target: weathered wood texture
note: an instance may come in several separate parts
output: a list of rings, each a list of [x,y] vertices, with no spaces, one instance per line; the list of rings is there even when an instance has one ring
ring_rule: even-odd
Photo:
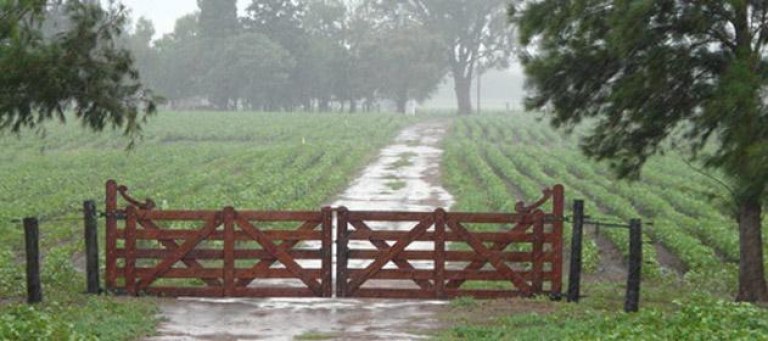
[[[463,296],[483,298],[529,296],[545,294],[559,299],[562,288],[562,239],[564,204],[563,186],[558,185],[545,191],[542,198],[530,206],[518,203],[515,213],[455,213],[438,209],[430,213],[351,211],[345,208],[339,209],[337,269],[337,297],[417,298],[435,298],[442,299]],[[508,227],[497,232],[475,232],[467,226],[479,224],[500,224]],[[478,284],[466,285],[468,281],[495,281],[500,289],[474,289]],[[410,229],[372,228],[383,223],[399,224],[413,223]],[[550,212],[543,212],[543,206],[551,202]],[[407,249],[416,242],[422,242],[417,249]],[[449,242],[465,245],[469,248],[453,247]],[[370,246],[360,246],[361,241],[370,243]],[[408,286],[407,281],[416,284]]]
[[[469,296],[483,298],[529,296],[543,294],[560,297],[562,263],[563,188],[559,185],[544,191],[544,197],[531,205],[517,204],[514,213],[458,213],[437,209],[432,212],[393,212],[351,211],[344,207],[298,212],[239,211],[229,206],[221,210],[181,211],[156,210],[153,201],[139,202],[128,195],[126,187],[111,181],[107,183],[107,262],[106,285],[108,290],[136,295],[240,297],[310,296],[331,297],[335,291],[337,297],[446,298]],[[293,279],[299,286],[281,285],[255,286],[259,281],[268,279]],[[501,289],[478,289],[476,283],[467,286],[467,281],[495,281]],[[406,229],[381,228],[382,224],[412,224]],[[475,226],[492,224],[498,227],[476,232]],[[334,286],[333,257],[334,237],[337,249]],[[337,235],[332,235],[334,210],[336,214]],[[406,281],[414,284],[405,287],[392,281]],[[127,204],[122,210],[117,203],[121,197]],[[411,248],[416,242],[432,247]]]
[[[127,189],[111,181],[107,185],[107,290],[133,295],[148,294],[168,296],[261,297],[285,297],[300,296],[330,297],[332,288],[331,276],[332,258],[332,210],[328,208],[314,212],[282,212],[238,211],[229,206],[221,210],[189,211],[157,211],[150,199],[142,204],[127,196]],[[270,287],[250,285],[266,279],[295,279],[306,287],[270,283]],[[118,194],[129,204],[123,209],[118,209]],[[280,227],[265,227],[279,222]],[[304,242],[310,242],[317,247],[308,247]],[[124,227],[118,226],[124,219]]]

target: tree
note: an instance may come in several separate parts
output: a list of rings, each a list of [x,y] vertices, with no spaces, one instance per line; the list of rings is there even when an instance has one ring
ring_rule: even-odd
[[[143,78],[144,82],[153,87],[152,77],[148,77],[148,75],[155,75],[157,71],[156,68],[158,55],[156,50],[152,47],[152,39],[155,33],[155,28],[151,21],[141,16],[137,21],[134,28],[134,32],[127,38],[128,46],[135,59],[135,64],[140,74],[145,75]]]
[[[214,41],[228,38],[237,33],[239,26],[237,14],[236,0],[197,0],[198,6],[200,10],[199,19],[199,30],[201,39]]]
[[[215,70],[225,72],[222,68],[211,68],[212,65],[219,63],[220,51],[227,49],[226,42],[239,33],[239,25],[237,15],[236,0],[197,0],[200,11],[198,21],[198,36],[197,42],[200,48],[198,52],[205,68],[200,76],[198,86],[214,106],[220,110],[232,110],[232,91],[225,91],[222,87],[226,84],[218,84],[209,80],[214,79],[225,79],[220,75],[214,74]]]
[[[223,49],[215,55],[216,62],[210,65],[210,76],[206,79],[217,86],[210,91],[220,91],[225,94],[212,94],[216,96],[223,97],[227,96],[236,99],[243,99],[245,106],[255,109],[264,109],[273,105],[272,101],[279,96],[279,92],[284,89],[291,71],[294,66],[294,62],[288,51],[261,34],[255,33],[245,33],[229,38],[223,45]],[[235,102],[229,105],[234,106]]]
[[[403,7],[395,7],[394,11],[406,11],[422,22],[427,30],[440,35],[446,47],[446,57],[453,79],[459,114],[466,115],[472,113],[471,94],[471,82],[477,66],[485,70],[497,67],[506,67],[513,51],[513,39],[506,11],[507,0],[402,0]],[[392,4],[396,2],[381,1],[385,4]]]
[[[65,111],[73,110],[76,116],[85,126],[99,131],[108,126],[115,128],[123,127],[125,133],[132,136],[140,131],[140,124],[145,117],[156,110],[152,95],[140,84],[138,72],[134,66],[131,54],[116,43],[122,35],[126,17],[123,6],[104,9],[97,4],[77,1],[67,1],[62,10],[68,24],[62,30],[49,36],[43,34],[47,4],[46,0],[16,0],[0,2],[0,130],[10,130],[16,133],[25,128],[33,128],[45,121],[53,119],[65,120]]]
[[[551,123],[558,127],[571,127],[587,119],[596,122],[590,134],[582,140],[582,147],[587,155],[598,160],[608,160],[621,178],[637,178],[648,157],[678,146],[684,147],[692,159],[727,175],[735,206],[734,214],[738,224],[740,245],[738,301],[768,301],[764,269],[761,217],[768,181],[768,112],[764,90],[768,82],[768,66],[765,47],[768,42],[768,4],[762,1],[682,1],[674,0],[640,1],[543,0],[519,5],[514,17],[521,31],[520,41],[530,49],[523,61],[533,92],[527,102],[528,108],[551,107]]]
[[[193,13],[177,19],[173,32],[165,35],[155,43],[154,49],[158,52],[157,65],[153,74],[149,75],[152,84],[160,94],[170,100],[170,104],[174,106],[180,100],[200,95],[202,92],[200,84],[203,80],[201,75],[206,68],[202,57],[203,45],[198,38],[199,34],[198,21],[199,13]]]
[[[376,66],[372,81],[376,82],[381,96],[393,100],[399,113],[405,113],[407,101],[414,99],[420,101],[427,98],[435,89],[445,74],[445,65],[441,60],[444,50],[441,40],[435,35],[428,32],[420,26],[409,23],[395,24],[390,27],[380,26],[370,41],[368,46],[364,47],[364,57]]]

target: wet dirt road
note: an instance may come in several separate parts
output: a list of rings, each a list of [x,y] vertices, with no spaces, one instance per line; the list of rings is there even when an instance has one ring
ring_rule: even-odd
[[[445,301],[365,299],[306,298],[242,299],[204,299],[183,298],[164,300],[160,305],[162,318],[157,335],[146,340],[287,340],[296,339],[383,340],[406,340],[424,338],[441,325],[435,314],[448,308]],[[438,147],[449,125],[444,122],[425,122],[408,127],[399,134],[393,143],[381,151],[378,158],[363,171],[331,206],[345,206],[352,210],[382,210],[431,211],[437,207],[451,207],[454,198],[439,185],[439,170],[442,151]],[[429,249],[433,245],[411,245],[408,249]],[[407,224],[384,227],[393,229],[410,228]]]

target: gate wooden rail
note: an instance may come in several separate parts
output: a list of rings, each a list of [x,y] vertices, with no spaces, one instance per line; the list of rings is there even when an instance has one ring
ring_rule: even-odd
[[[156,210],[152,200],[138,201],[128,195],[127,188],[111,180],[107,184],[106,219],[107,231],[106,286],[108,290],[134,295],[147,294],[169,296],[332,297],[333,214],[336,210],[336,297],[445,298],[464,296],[484,298],[548,294],[559,298],[561,291],[562,265],[563,187],[559,185],[545,191],[541,199],[528,207],[519,202],[514,213],[454,213],[438,209],[433,212],[377,212],[324,208],[320,211],[284,212],[238,211],[231,207],[209,211],[174,211]],[[120,198],[127,203],[123,209],[117,205]],[[262,285],[277,278],[277,284]],[[551,209],[544,213],[545,205]]]
[[[143,293],[166,296],[237,296],[260,297],[330,297],[332,293],[332,219],[332,212],[329,207],[317,212],[279,212],[237,211],[230,207],[217,211],[168,211],[154,210],[151,201],[140,203],[129,197],[125,188],[110,182],[107,186],[107,244],[106,289],[135,295]],[[278,285],[270,287],[251,287],[250,283],[260,279],[298,279],[305,287]],[[294,229],[266,229],[259,225],[275,222],[300,224]],[[131,204],[124,210],[116,210],[117,193]],[[173,228],[166,228],[169,222],[178,225]],[[200,282],[197,286],[189,279],[196,279]],[[118,227],[119,221],[124,221],[124,227]]]
[[[339,208],[337,238],[338,248],[336,293],[338,297],[437,298],[449,298],[461,296],[472,296],[482,298],[525,296],[548,294],[557,297],[561,296],[562,260],[562,236],[564,203],[562,185],[544,192],[544,197],[529,208],[519,203],[515,214],[452,213],[439,209],[431,213],[350,211],[345,208]],[[501,231],[485,232],[470,232],[467,224],[487,224],[512,226]],[[408,229],[386,230],[373,228],[371,223],[389,223],[409,223],[413,226]],[[499,288],[463,288],[470,281],[495,281]],[[553,208],[548,214],[542,211],[541,206],[551,199]],[[412,288],[404,288],[403,280],[413,282]],[[416,243],[422,243],[410,249]]]

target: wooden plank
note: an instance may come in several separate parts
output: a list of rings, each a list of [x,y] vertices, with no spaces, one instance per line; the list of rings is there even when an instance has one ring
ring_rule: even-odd
[[[157,228],[152,230],[137,230],[136,239],[147,240],[177,240],[194,238],[198,230],[192,229],[182,229],[174,230]],[[322,231],[284,230],[266,230],[262,231],[273,240],[291,240],[295,241],[312,240],[322,241]],[[249,235],[241,231],[235,231],[235,239],[238,241],[247,241],[252,240]],[[223,231],[215,231],[206,240],[224,240],[224,235]],[[124,231],[118,230],[117,234],[119,238],[124,236]],[[310,222],[315,226],[316,222]]]
[[[224,251],[220,249],[196,249],[189,252],[182,260],[181,262],[197,260],[212,260],[224,258]],[[260,250],[234,249],[234,259],[251,259],[269,261],[275,262],[278,259],[264,250]],[[137,249],[135,251],[135,257],[138,259],[159,259],[168,257],[173,254],[173,250],[163,249]],[[321,259],[323,256],[323,251],[319,250],[289,250],[285,251],[295,259]],[[118,259],[125,256],[125,249],[119,247],[115,253]]]
[[[125,284],[126,290],[129,295],[136,295],[137,293],[135,271],[134,272],[136,259],[135,256],[136,240],[135,235],[137,222],[136,209],[133,205],[126,208],[126,224],[125,233],[126,237],[125,242],[125,266],[124,270],[125,278]]]
[[[506,243],[505,247],[511,243],[533,242],[534,238],[533,234],[518,230],[513,230],[508,232],[473,232],[473,236],[477,239],[483,242],[493,242]],[[373,239],[382,240],[398,240],[408,233],[407,231],[381,230],[367,231],[356,230],[349,233],[349,240],[369,240]],[[446,232],[444,241],[459,242],[465,241],[461,235],[451,232]],[[435,241],[434,232],[428,231],[418,237],[415,241]],[[545,234],[544,237],[546,242],[550,242],[555,239],[553,234]]]
[[[106,183],[106,197],[105,202],[106,224],[106,241],[105,245],[106,251],[105,274],[105,285],[107,290],[114,290],[116,286],[116,280],[117,276],[116,269],[116,261],[117,257],[115,251],[117,248],[117,220],[115,216],[117,209],[117,183],[113,180],[108,180]]]
[[[526,214],[512,213],[476,213],[454,212],[447,212],[447,220],[458,221],[465,223],[479,223],[508,224],[527,223],[531,223],[530,219]]]
[[[385,256],[377,259],[369,265],[361,275],[353,278],[348,285],[348,293],[353,293],[371,276],[382,269],[384,265],[393,259],[397,254],[401,252],[419,236],[425,232],[433,224],[433,220],[431,216],[428,216],[420,222],[401,239],[396,242],[389,250]]]
[[[164,258],[167,257],[171,257],[175,251],[179,247],[177,243],[173,240],[167,239],[158,239],[158,242],[166,248],[170,252],[162,257]],[[157,226],[152,221],[148,220],[138,220],[138,223],[146,230],[140,230],[136,232],[151,231],[157,231],[162,230]],[[194,269],[201,269],[204,267],[193,259],[189,259],[186,257],[181,261],[188,267]],[[212,286],[221,286],[221,283],[218,278],[216,279],[208,279],[204,280],[207,285]]]
[[[138,219],[143,220],[150,220],[161,221],[165,220],[180,221],[209,221],[219,215],[220,211],[202,210],[189,211],[173,210],[147,210],[139,209],[137,212]]]
[[[382,252],[378,257],[386,257],[390,249],[390,244],[382,240],[370,239],[369,241],[378,249]],[[393,259],[392,262],[397,266],[402,269],[409,269],[411,270],[415,268],[406,260],[399,259]],[[362,231],[370,231],[373,230],[362,221],[351,221],[351,223],[357,230]],[[433,290],[433,284],[426,280],[417,280],[416,283],[424,290]]]
[[[435,224],[434,261],[434,274],[435,298],[445,298],[445,264],[446,260],[445,239],[446,225],[445,227],[446,213],[444,209],[436,209],[434,215]]]
[[[224,233],[223,256],[224,254],[222,273],[223,271],[223,296],[232,296],[234,292],[235,282],[235,260],[234,253],[235,249],[234,226],[234,221],[236,213],[233,207],[225,207],[222,213],[223,217]]]
[[[173,268],[166,271],[160,278],[189,278],[208,279],[221,278],[223,268],[189,269],[188,268]],[[295,275],[287,269],[283,268],[272,268],[260,270],[257,274],[258,279],[288,279],[295,278]],[[243,269],[236,269],[232,274],[233,278],[239,279],[242,278],[251,278],[254,273]],[[310,278],[321,278],[323,274],[321,269],[310,269],[304,271]],[[136,268],[135,271],[136,276],[142,277],[151,274],[154,268]],[[118,267],[117,270],[125,270],[122,268]]]
[[[454,222],[448,224],[454,232],[463,236],[468,244],[479,254],[487,259],[489,263],[501,273],[506,276],[512,278],[511,280],[517,288],[526,294],[531,294],[531,288],[525,280],[506,265],[496,252],[493,252],[484,246],[482,242],[469,232],[458,222]]]
[[[292,221],[296,221],[300,222],[307,221],[315,221],[318,225],[322,218],[319,212],[315,211],[311,212],[307,211],[241,211],[237,214],[244,219],[250,221],[254,220],[271,222]],[[209,220],[211,216],[219,213],[219,211],[205,210],[197,210],[193,211],[181,210],[139,210],[139,219],[144,219],[160,221],[164,220],[185,221]]]
[[[501,273],[495,270],[445,270],[444,278],[448,280],[475,280],[498,281],[511,281],[512,277]],[[425,280],[434,279],[435,275],[434,271],[430,269],[416,270],[394,269],[383,269],[373,275],[368,279],[387,280]],[[532,271],[515,271],[515,274],[527,281],[532,280],[534,276]],[[349,276],[360,276],[364,274],[364,269],[349,269]],[[544,280],[550,280],[555,277],[553,272],[542,272],[539,276]]]
[[[445,251],[445,261],[485,261],[484,257],[472,251]],[[397,255],[395,259],[402,260],[432,260],[436,258],[435,251],[410,251],[406,250]],[[531,252],[513,251],[503,251],[498,254],[504,261],[511,262],[533,262],[533,256]],[[348,259],[374,259],[383,256],[384,251],[372,250],[350,250]],[[542,259],[546,262],[552,262],[555,258],[556,254],[553,250],[552,252],[543,252]]]
[[[333,293],[332,280],[332,266],[333,256],[332,252],[333,244],[333,234],[332,218],[333,213],[331,207],[324,207],[322,210],[322,231],[323,237],[321,246],[322,258],[321,266],[323,271],[322,282],[322,289],[323,297],[332,297]]]
[[[348,277],[347,273],[348,259],[348,216],[349,212],[346,207],[338,207],[337,214],[337,240],[336,279],[335,278],[336,288],[336,297],[347,297],[347,293]]]
[[[282,249],[275,245],[269,237],[249,223],[248,221],[238,216],[236,220],[241,229],[250,235],[255,240],[262,245],[265,250],[271,253],[289,270],[299,279],[303,282],[318,296],[322,296],[322,291],[321,286],[317,281],[306,274],[301,266],[297,264],[293,258]]]
[[[277,261],[277,257],[266,251],[271,257],[266,257],[261,261],[252,267],[251,271],[258,271],[261,269],[268,269]],[[292,254],[289,250],[298,244],[300,240],[286,240],[279,245],[278,248],[283,251]],[[315,229],[318,224],[314,221],[309,221],[303,223],[297,230],[291,231],[297,233]],[[237,286],[240,287],[244,287],[257,277],[253,277],[249,279],[242,279],[238,281]],[[249,235],[249,240],[252,240]]]
[[[152,272],[142,277],[138,285],[138,289],[146,289],[157,277],[162,276],[164,272],[169,270],[174,264],[180,260],[190,251],[195,247],[220,225],[220,218],[216,215],[212,215],[207,223],[198,233],[197,237],[188,239],[174,251],[174,255],[164,259],[156,266]]]
[[[279,222],[284,221],[307,222],[311,221],[317,224],[321,224],[322,218],[322,213],[318,211],[239,211],[238,216],[245,220],[252,221]]]

